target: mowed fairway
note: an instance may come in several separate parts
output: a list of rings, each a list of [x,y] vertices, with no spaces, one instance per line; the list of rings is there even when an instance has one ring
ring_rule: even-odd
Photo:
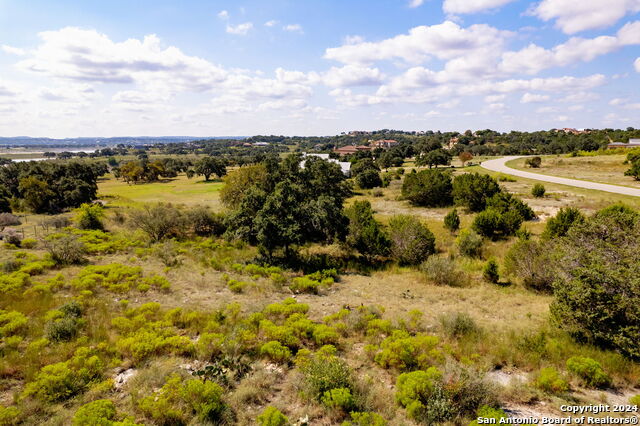
[[[130,206],[145,203],[162,202],[189,205],[207,205],[215,209],[220,209],[219,192],[224,184],[221,180],[212,180],[206,183],[202,177],[196,177],[189,179],[181,173],[178,177],[164,180],[160,182],[150,183],[128,184],[122,180],[117,180],[112,175],[108,175],[103,179],[99,181],[99,197],[110,204],[120,206]]]

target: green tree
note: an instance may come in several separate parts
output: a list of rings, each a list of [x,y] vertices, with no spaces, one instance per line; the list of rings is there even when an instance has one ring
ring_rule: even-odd
[[[194,169],[194,172],[198,175],[204,176],[205,181],[209,181],[210,177],[215,174],[219,177],[222,177],[226,175],[226,165],[225,161],[219,158],[209,156],[205,156],[196,162]]]
[[[573,225],[582,223],[585,219],[584,215],[580,212],[579,208],[567,207],[565,208],[561,208],[553,218],[548,218],[543,235],[542,233],[543,238],[548,239],[565,236],[569,230]]]
[[[531,168],[539,168],[541,165],[542,161],[541,157],[536,156],[536,157],[527,158],[525,162],[525,164]]]
[[[426,153],[418,157],[416,161],[416,165],[421,166],[426,165],[432,168],[432,166],[445,165],[449,165],[451,161],[451,154],[443,149],[440,148]]]
[[[460,218],[458,214],[456,209],[454,207],[444,218],[444,227],[450,231],[450,232],[454,232],[458,230],[460,226]]]
[[[369,189],[382,186],[383,183],[379,173],[372,169],[368,169],[358,174],[355,178],[356,182],[359,188],[364,189]]]
[[[483,278],[487,281],[491,283],[498,283],[500,278],[499,273],[499,267],[497,262],[494,257],[488,260],[483,269]]]
[[[76,213],[75,220],[78,228],[88,230],[100,230],[104,229],[104,225],[102,221],[104,217],[104,208],[99,204],[82,204]]]
[[[539,183],[536,183],[532,188],[531,193],[534,197],[539,198],[545,197],[544,196],[546,192],[545,186]]]
[[[396,215],[389,220],[389,236],[391,243],[391,256],[401,264],[406,265],[415,265],[421,263],[429,256],[435,253],[435,238],[432,232],[414,216],[406,215]]]
[[[20,180],[19,190],[22,195],[25,207],[29,210],[35,213],[47,213],[53,209],[52,203],[55,196],[55,194],[46,182],[39,179],[34,176],[29,176]]]
[[[348,233],[346,241],[347,245],[352,248],[357,250],[366,257],[371,258],[377,255],[385,255],[389,252],[390,243],[381,226],[373,217],[373,213],[371,205],[368,201],[355,201],[351,207],[346,210],[346,215],[349,220]]]
[[[417,173],[410,173],[405,176],[402,188],[402,196],[415,205],[429,207],[438,207],[451,205],[452,201],[452,182],[451,175],[448,171],[434,170],[424,170]]]
[[[453,179],[452,191],[453,199],[456,205],[463,206],[472,212],[476,212],[484,210],[486,206],[487,200],[497,193],[501,191],[497,182],[491,176],[474,173],[472,174],[465,174],[457,176]]]

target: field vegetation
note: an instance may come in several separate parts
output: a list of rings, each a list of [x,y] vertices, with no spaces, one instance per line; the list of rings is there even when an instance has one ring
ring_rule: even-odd
[[[3,239],[0,258],[0,425],[138,425],[223,424],[257,425],[370,425],[471,424],[478,415],[500,418],[517,411],[559,415],[560,404],[633,403],[640,392],[640,257],[640,202],[634,198],[549,184],[532,194],[535,182],[492,174],[469,163],[482,159],[474,154],[453,156],[436,145],[417,156],[393,150],[387,156],[354,158],[352,178],[344,176],[336,164],[310,158],[302,169],[299,155],[265,156],[249,162],[200,163],[194,158],[173,169],[176,175],[126,180],[120,174],[127,160],[140,167],[143,158],[116,158],[119,169],[96,179],[98,203],[88,199],[48,215],[8,198],[11,211],[0,215]],[[540,170],[551,160],[543,155]]]

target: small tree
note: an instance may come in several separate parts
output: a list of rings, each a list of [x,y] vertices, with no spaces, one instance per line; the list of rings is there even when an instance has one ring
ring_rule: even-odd
[[[44,244],[52,260],[58,265],[64,265],[81,264],[86,262],[86,249],[84,245],[76,236],[65,234],[55,234],[45,239]]]
[[[631,163],[631,167],[626,171],[624,172],[625,176],[631,176],[636,180],[640,180],[640,159],[637,159]]]
[[[444,218],[444,227],[450,231],[450,232],[454,232],[458,230],[460,225],[460,219],[456,209],[455,208],[449,212]]]
[[[464,229],[466,230],[461,231],[456,241],[459,250],[461,255],[472,257],[480,257],[482,251],[483,239],[479,234],[472,230]]]
[[[210,156],[206,156],[202,158],[195,164],[194,171],[196,174],[201,175],[205,177],[205,181],[209,181],[211,175],[215,174],[219,177],[222,177],[226,175],[226,165],[224,160]]]
[[[504,213],[492,208],[480,212],[475,218],[472,224],[472,228],[481,235],[495,240],[509,236],[514,235],[519,228],[523,221],[522,217],[517,211],[511,210]]]
[[[584,222],[585,218],[578,208],[566,207],[568,208],[561,208],[558,212],[555,217],[548,219],[543,236],[544,238],[548,239],[565,236],[571,227],[576,224]]]
[[[418,173],[411,173],[405,176],[402,188],[402,196],[415,205],[429,207],[438,207],[451,205],[452,199],[452,186],[451,173],[438,170],[424,170]]]
[[[541,198],[545,196],[546,190],[543,184],[537,183],[532,188],[531,194],[537,198]]]
[[[346,215],[349,220],[348,234],[346,240],[348,246],[357,250],[366,257],[372,257],[378,255],[385,255],[389,252],[390,241],[384,233],[380,225],[373,217],[373,213],[369,201],[355,201],[351,207],[346,210]]]
[[[498,283],[499,279],[499,267],[497,261],[493,258],[488,260],[483,269],[483,278],[487,281],[493,283]]]
[[[369,189],[382,186],[383,183],[378,171],[371,169],[367,169],[357,175],[355,179],[357,184],[359,188],[364,189]]]
[[[176,208],[169,204],[159,204],[152,206],[146,206],[142,209],[132,212],[130,216],[130,220],[133,226],[138,228],[147,234],[152,241],[156,242],[167,238],[181,235],[184,231],[185,223],[182,213]]]
[[[389,225],[389,231],[391,243],[391,256],[401,264],[412,265],[419,264],[429,256],[435,252],[435,238],[432,232],[414,216],[406,215],[398,215],[391,218]]]
[[[76,214],[75,219],[77,225],[79,229],[90,230],[102,230],[104,227],[102,220],[104,216],[104,208],[99,204],[90,204],[86,203],[81,205]]]
[[[527,158],[527,159],[525,162],[526,165],[531,168],[540,168],[542,161],[541,157],[536,156],[536,157]]]
[[[467,151],[466,151],[459,153],[458,157],[461,162],[463,167],[464,167],[466,162],[470,161],[474,158],[473,154]]]
[[[452,189],[452,193],[455,204],[466,207],[471,211],[476,212],[484,210],[487,200],[500,191],[499,183],[489,175],[483,175],[476,173],[456,176],[453,181]]]

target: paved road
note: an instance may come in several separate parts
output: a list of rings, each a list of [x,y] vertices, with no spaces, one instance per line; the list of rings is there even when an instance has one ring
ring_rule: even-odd
[[[502,158],[483,161],[481,166],[489,170],[530,179],[572,186],[581,188],[604,191],[614,193],[626,195],[636,196],[640,197],[640,189],[600,183],[545,175],[518,170],[508,167],[505,163],[514,159],[520,158],[523,156],[508,156]]]

